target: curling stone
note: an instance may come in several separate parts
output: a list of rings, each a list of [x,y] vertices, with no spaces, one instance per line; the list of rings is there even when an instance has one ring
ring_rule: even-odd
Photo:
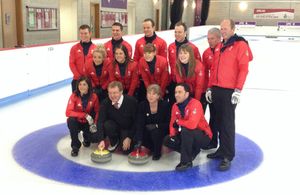
[[[149,161],[149,157],[148,154],[147,154],[144,152],[140,152],[138,148],[137,151],[135,151],[131,152],[128,156],[128,162],[135,165],[141,165],[145,164]]]
[[[112,154],[107,150],[102,150],[102,148],[99,152],[99,150],[95,150],[91,155],[91,160],[96,163],[101,163],[103,164],[108,162],[111,161],[112,157]]]

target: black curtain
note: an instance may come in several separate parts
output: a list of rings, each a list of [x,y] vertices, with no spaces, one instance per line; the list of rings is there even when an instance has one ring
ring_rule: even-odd
[[[206,21],[208,17],[209,8],[210,0],[204,0],[202,1],[201,16],[201,20],[200,25],[206,25]]]
[[[184,0],[174,0],[173,4],[171,6],[170,18],[171,22],[170,29],[174,29],[175,28],[175,24],[181,20],[184,8],[183,4]]]

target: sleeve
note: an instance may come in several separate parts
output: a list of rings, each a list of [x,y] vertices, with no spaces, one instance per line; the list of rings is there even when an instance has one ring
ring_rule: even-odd
[[[196,103],[193,103],[193,108],[189,111],[191,111],[191,115],[190,113],[189,116],[187,120],[183,119],[179,119],[177,122],[178,125],[185,127],[192,130],[197,128],[197,126],[201,118],[201,114],[203,114],[203,111],[201,103],[197,101],[193,101]]]
[[[68,104],[66,110],[66,116],[69,117],[75,117],[79,119],[84,119],[86,114],[85,112],[81,112],[75,111],[75,102],[73,96],[74,98],[74,94],[73,93],[69,99]]]
[[[129,95],[133,96],[134,92],[138,85],[139,81],[139,72],[137,66],[135,62],[134,63],[133,61],[132,66],[134,66],[132,72],[131,82],[129,92],[128,90],[128,95]]]
[[[128,53],[131,60],[132,58],[132,47],[129,43],[127,45],[128,49]]]
[[[201,63],[202,61],[201,56],[199,50],[197,46],[195,46],[194,49],[194,55],[195,59],[200,61]]]
[[[199,62],[199,70],[196,75],[196,84],[195,95],[195,99],[199,100],[200,101],[202,93],[203,85],[204,85],[205,75],[205,68],[199,60],[198,64]]]
[[[141,57],[139,56],[141,56],[139,51],[139,47],[140,43],[139,45],[139,39],[136,43],[135,48],[133,59],[136,63],[138,63]]]
[[[162,68],[162,72],[161,77],[162,75],[161,82],[161,89],[162,97],[164,97],[165,91],[168,84],[169,78],[168,64],[167,60],[164,60],[163,62],[163,66],[160,68]]]
[[[169,122],[170,136],[169,134],[170,138],[172,135],[176,135],[178,132],[177,130],[173,128],[173,124],[177,118],[176,115],[175,107],[176,105],[175,103],[172,108],[171,115],[170,124]]]
[[[158,55],[165,57],[166,60],[167,58],[168,53],[167,50],[167,44],[166,43],[162,38],[161,42],[160,49],[159,47]]]
[[[150,84],[149,78],[146,72],[145,71],[144,66],[143,68],[143,64],[144,58],[141,58],[139,62],[139,68],[142,78],[144,82],[145,88],[147,89]]]
[[[113,68],[113,67],[112,63],[111,65],[108,69],[109,74],[109,78],[110,82],[117,81],[117,77],[116,79]]]
[[[110,73],[110,67],[112,67],[112,65],[111,60],[107,59],[106,58],[104,62],[105,66],[103,71],[106,71],[108,75],[107,77],[103,77],[107,79],[106,80],[102,82],[105,83],[101,86],[103,90],[107,89],[108,86],[111,81],[110,78],[111,71]]]
[[[240,42],[240,48],[238,52],[237,58],[238,62],[238,75],[236,88],[242,90],[247,76],[249,71],[248,72],[249,61],[252,57],[248,55],[252,55],[252,53],[250,49],[246,43],[242,42]]]
[[[79,78],[81,75],[76,65],[76,56],[74,46],[73,46],[70,51],[69,60],[69,66],[74,76],[74,77]]]
[[[93,94],[94,98],[94,104],[95,102],[94,106],[94,110],[96,114],[95,117],[95,121],[94,119],[95,123],[97,123],[98,115],[99,115],[100,105],[97,95],[95,93]]]
[[[140,103],[138,110],[136,125],[136,141],[142,141],[143,136],[143,132],[145,129],[145,124],[146,126],[145,122],[146,118],[145,120],[145,102],[141,102],[143,103]]]

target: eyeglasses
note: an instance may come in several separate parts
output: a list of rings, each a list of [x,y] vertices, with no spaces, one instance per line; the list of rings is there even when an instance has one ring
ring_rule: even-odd
[[[108,95],[118,95],[116,94],[120,93],[120,90],[119,92],[108,92]]]

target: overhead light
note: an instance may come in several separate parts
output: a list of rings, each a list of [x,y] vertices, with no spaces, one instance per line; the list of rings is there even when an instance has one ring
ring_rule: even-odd
[[[195,1],[193,1],[192,8],[195,9],[196,5]]]
[[[186,0],[184,2],[184,7],[187,7],[188,4]]]
[[[154,0],[154,3],[157,3],[158,1],[159,0]]]
[[[247,4],[245,2],[241,2],[239,6],[241,10],[245,10],[247,8]]]

